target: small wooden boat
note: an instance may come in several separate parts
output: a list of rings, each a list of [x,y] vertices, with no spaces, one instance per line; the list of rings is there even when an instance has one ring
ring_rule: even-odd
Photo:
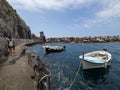
[[[65,50],[65,46],[42,46],[46,51],[47,52],[59,52]]]
[[[105,68],[109,65],[109,61],[110,61],[112,57],[110,53],[106,51],[102,50],[100,51],[96,51],[87,53],[79,56],[80,60],[81,59],[83,67],[83,69],[87,69],[98,68],[105,67]]]

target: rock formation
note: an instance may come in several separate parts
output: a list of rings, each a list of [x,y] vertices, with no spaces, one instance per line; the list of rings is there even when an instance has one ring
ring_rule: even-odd
[[[6,62],[4,61],[7,60],[8,50],[7,44],[8,44],[6,39],[2,37],[6,37],[10,35],[15,38],[24,39],[31,39],[31,31],[30,29],[26,24],[17,13],[16,10],[13,9],[6,0],[0,0],[0,48],[1,46],[0,51],[0,63]]]
[[[32,76],[30,77],[35,80],[36,84],[37,90],[50,90],[50,72],[46,67],[41,61],[39,56],[37,54],[29,52],[27,52],[28,56],[28,64],[32,67],[34,72]]]
[[[7,41],[6,39],[5,41],[5,38],[0,37],[0,64],[6,61],[7,59],[7,57],[6,57],[8,54]]]
[[[31,33],[30,29],[26,24],[17,13],[16,10],[13,9],[6,0],[0,0],[0,36],[4,36],[6,32],[8,35],[12,35],[14,37],[21,38],[25,38],[30,39],[31,37]]]

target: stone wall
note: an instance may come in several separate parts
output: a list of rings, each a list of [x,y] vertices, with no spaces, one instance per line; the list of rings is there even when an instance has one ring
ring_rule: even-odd
[[[31,74],[31,78],[35,80],[36,84],[37,90],[50,90],[50,77],[51,73],[50,72],[45,65],[41,62],[40,57],[36,54],[28,51],[28,52],[25,53],[28,55],[28,64],[30,65],[34,72],[32,76]]]

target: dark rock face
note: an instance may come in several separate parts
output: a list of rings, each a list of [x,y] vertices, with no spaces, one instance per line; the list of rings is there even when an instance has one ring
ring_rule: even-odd
[[[31,39],[31,33],[30,29],[26,24],[16,12],[17,11],[13,9],[6,0],[0,0],[0,36],[5,36],[5,33],[7,33],[7,35],[12,35],[14,37],[20,38]]]
[[[30,77],[35,80],[36,84],[37,90],[50,90],[50,72],[46,67],[41,61],[39,56],[37,54],[29,52],[26,52],[28,56],[28,64],[32,67],[34,72],[32,76]]]
[[[4,38],[0,38],[0,44],[1,42],[0,47],[0,64],[6,61],[7,59],[7,57],[5,57],[9,54],[8,51],[7,43],[8,43],[6,39]]]
[[[8,53],[8,45],[7,47],[8,43],[7,40],[4,38],[2,37],[6,37],[10,35],[15,38],[26,39],[31,39],[31,31],[30,29],[26,24],[17,13],[16,10],[13,9],[6,0],[0,0],[0,63],[6,62],[4,61],[8,59],[7,58],[6,56],[10,53]]]

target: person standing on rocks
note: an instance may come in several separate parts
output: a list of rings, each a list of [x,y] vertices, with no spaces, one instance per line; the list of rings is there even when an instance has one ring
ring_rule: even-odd
[[[11,36],[8,36],[8,40],[7,38],[8,42],[8,47],[10,55],[12,56],[13,49],[14,51],[15,49],[15,43]]]

